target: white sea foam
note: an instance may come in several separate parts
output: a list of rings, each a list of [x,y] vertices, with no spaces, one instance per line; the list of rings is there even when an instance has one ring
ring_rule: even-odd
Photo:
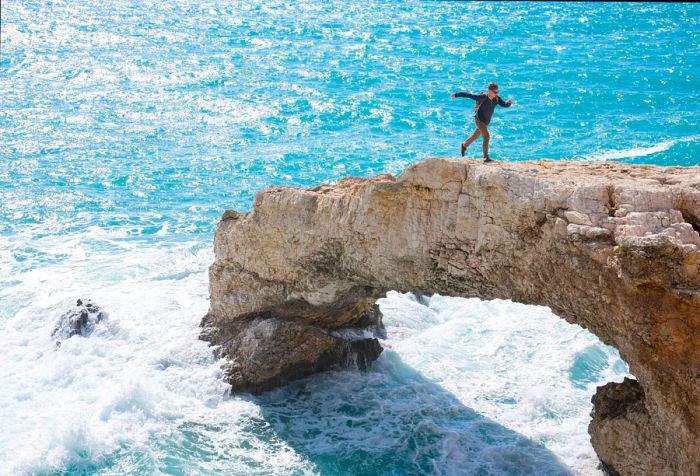
[[[700,135],[691,135],[693,136],[684,137],[660,142],[653,146],[641,147],[633,147],[628,149],[603,151],[594,153],[581,158],[582,160],[595,161],[615,160],[642,157],[651,155],[663,152],[678,144],[688,142],[692,142],[700,139]]]
[[[185,436],[182,429],[190,425],[201,430],[201,439],[228,454],[245,449],[245,459],[212,461],[195,457],[181,464],[192,471],[240,470],[243,474],[250,464],[264,469],[270,474],[283,474],[285,469],[301,466],[302,458],[263,432],[256,432],[245,425],[264,425],[255,404],[238,398],[225,398],[226,388],[218,365],[206,343],[198,340],[198,324],[207,307],[206,268],[211,261],[210,247],[195,242],[164,246],[123,243],[122,251],[114,251],[114,243],[102,242],[96,229],[84,234],[69,236],[62,240],[39,240],[35,245],[47,253],[59,253],[80,244],[90,248],[90,260],[66,261],[16,274],[7,295],[23,303],[17,312],[0,323],[3,344],[0,348],[0,419],[3,429],[0,435],[0,474],[42,473],[56,470],[85,471],[102,466],[127,473],[135,454],[142,453],[140,467],[145,472],[163,470],[168,444],[177,447]],[[109,313],[108,319],[98,324],[89,339],[77,336],[64,340],[58,349],[51,333],[60,314],[78,297],[88,296]],[[109,254],[94,253],[103,246]]]
[[[37,473],[59,470],[106,472],[136,469],[155,472],[182,469],[192,472],[231,471],[241,474],[317,474],[316,457],[337,452],[339,441],[356,454],[383,452],[413,458],[417,469],[435,474],[461,474],[463,468],[482,469],[501,474],[527,474],[528,470],[556,474],[556,457],[576,474],[595,474],[597,462],[586,433],[591,396],[597,383],[620,378],[625,372],[612,370],[617,353],[603,346],[592,335],[555,317],[548,309],[499,301],[484,302],[476,299],[424,298],[395,293],[380,301],[388,332],[385,352],[370,373],[333,372],[299,383],[308,396],[300,399],[294,386],[272,394],[271,399],[227,398],[219,363],[204,342],[198,340],[199,320],[208,307],[206,269],[212,258],[208,243],[136,242],[112,237],[98,226],[60,239],[50,236],[35,240],[34,246],[45,254],[68,258],[17,273],[4,292],[17,310],[2,322],[0,420],[0,457],[8,474]],[[73,336],[57,348],[51,333],[58,317],[78,297],[90,297],[110,314],[88,338]],[[569,376],[575,358],[592,346],[601,349],[608,361],[597,377],[577,388]],[[504,427],[506,441],[487,444],[481,435],[483,425]],[[359,400],[369,405],[349,421],[342,406]],[[522,436],[534,443],[524,451]],[[295,421],[280,426],[280,419],[290,417]]]
[[[625,375],[624,366],[615,350],[601,344],[596,337],[579,327],[570,325],[543,307],[521,305],[507,301],[485,301],[434,296],[424,304],[414,301],[411,296],[390,293],[388,299],[381,301],[385,313],[391,347],[407,364],[434,379],[463,403],[508,428],[546,446],[577,474],[596,474],[597,459],[591,447],[586,429],[589,421],[590,399],[597,385],[613,380],[620,380]],[[577,386],[571,381],[570,374],[577,358],[592,346],[601,351],[606,361],[596,378]]]

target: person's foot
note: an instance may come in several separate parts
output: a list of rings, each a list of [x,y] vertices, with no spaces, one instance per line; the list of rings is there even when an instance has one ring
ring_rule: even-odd
[[[466,148],[465,144],[463,142],[461,145],[461,156],[463,157],[465,156]]]
[[[492,159],[488,156],[483,159],[484,163],[493,162],[493,159]]]

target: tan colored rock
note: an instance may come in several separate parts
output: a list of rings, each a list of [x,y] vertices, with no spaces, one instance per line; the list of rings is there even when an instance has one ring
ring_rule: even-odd
[[[589,431],[592,442],[605,469],[611,474],[652,474],[656,476],[674,476],[675,474],[667,452],[664,434],[656,431],[645,404],[644,391],[636,380],[625,378],[622,383],[609,383],[599,388],[592,400],[594,405]],[[634,458],[628,457],[620,460],[619,455],[634,455]],[[640,453],[639,448],[645,448]]]
[[[373,319],[372,303],[389,290],[493,299],[498,298],[549,306],[558,316],[591,330],[603,341],[618,348],[639,382],[644,402],[612,419],[595,417],[590,430],[595,448],[607,464],[624,475],[644,474],[638,461],[655,460],[656,474],[700,475],[700,171],[700,167],[667,167],[557,161],[485,164],[457,159],[432,159],[413,165],[397,178],[385,174],[369,179],[347,178],[334,185],[322,185],[308,190],[272,187],[256,195],[252,213],[226,212],[215,236],[215,261],[210,270],[211,309],[203,322],[205,338],[218,345],[233,364],[228,376],[234,390],[263,389],[332,365],[328,359],[372,361],[374,341],[365,338],[361,346],[338,337],[335,329],[367,326]],[[615,445],[613,435],[637,432],[623,445]],[[604,391],[596,403],[596,408],[611,395]],[[264,333],[255,332],[266,320],[270,322]],[[338,351],[353,345],[356,351]]]
[[[236,349],[235,354],[228,354],[231,358],[225,369],[229,379],[236,382],[235,388],[240,391],[256,393],[274,388],[291,380],[331,368],[340,364],[345,366],[354,365],[363,369],[379,356],[382,350],[376,339],[362,337],[349,341],[312,325],[275,318],[257,318],[246,322],[241,326],[235,326],[236,332],[228,337],[225,344],[228,348]]]

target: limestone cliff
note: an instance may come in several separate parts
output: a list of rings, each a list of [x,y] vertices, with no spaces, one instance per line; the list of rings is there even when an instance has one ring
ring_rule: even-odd
[[[455,159],[431,159],[412,166],[398,177],[383,175],[367,179],[351,178],[305,190],[273,187],[257,194],[251,213],[225,212],[215,235],[215,262],[210,269],[211,308],[203,322],[203,337],[217,345],[230,362],[226,371],[234,390],[259,391],[340,363],[368,364],[382,351],[370,334],[357,331],[351,340],[346,329],[376,327],[379,318],[372,304],[389,290],[471,297],[512,299],[521,303],[547,305],[560,317],[591,330],[603,341],[618,348],[639,382],[602,386],[595,398],[590,434],[602,461],[621,474],[700,474],[700,182],[700,167],[689,168],[550,161],[487,164]]]

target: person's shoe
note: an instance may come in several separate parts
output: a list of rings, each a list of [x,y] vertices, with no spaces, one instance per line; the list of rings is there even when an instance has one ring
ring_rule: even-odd
[[[493,158],[492,160],[489,156],[485,157],[483,161],[485,162],[483,163],[486,163],[493,162]]]
[[[461,145],[461,156],[463,157],[465,156],[466,148],[466,147],[463,142]]]

